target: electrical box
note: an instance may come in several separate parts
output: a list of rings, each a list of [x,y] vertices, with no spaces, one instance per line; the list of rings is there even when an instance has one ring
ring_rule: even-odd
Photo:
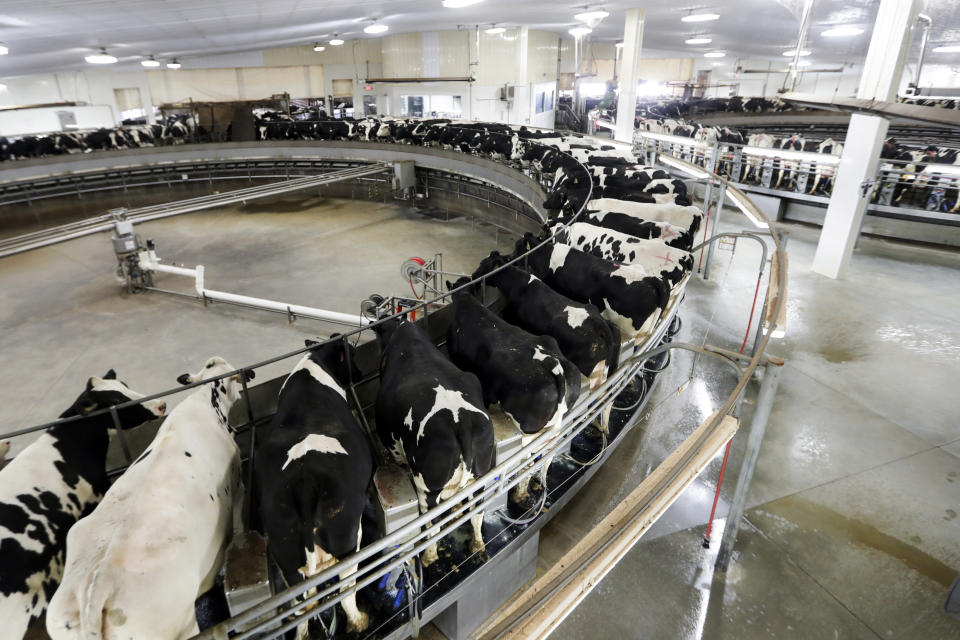
[[[502,101],[513,101],[515,97],[515,86],[507,84],[500,88],[500,92],[499,99]]]

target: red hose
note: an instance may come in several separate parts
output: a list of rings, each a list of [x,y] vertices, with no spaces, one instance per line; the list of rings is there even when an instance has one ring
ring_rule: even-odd
[[[726,444],[725,451],[718,478],[717,486],[713,502],[709,519],[707,525],[703,545],[705,548],[709,548],[709,542],[714,518],[724,477],[727,462],[732,442],[732,438]],[[757,282],[746,333],[744,340],[738,353],[742,354],[744,350],[749,337],[756,305],[762,273],[762,271]]]

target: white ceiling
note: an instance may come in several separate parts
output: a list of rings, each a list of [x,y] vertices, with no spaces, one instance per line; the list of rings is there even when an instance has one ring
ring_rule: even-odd
[[[10,55],[0,57],[0,78],[32,73],[88,68],[82,57],[103,45],[127,64],[135,64],[144,56],[187,58],[211,54],[240,52],[305,44],[340,33],[345,39],[368,37],[361,30],[370,19],[380,19],[390,26],[390,33],[453,29],[460,25],[497,23],[508,27],[522,25],[563,34],[576,23],[572,17],[588,4],[582,0],[488,0],[464,9],[445,9],[439,0],[0,0],[0,41],[9,45]],[[631,7],[645,7],[644,49],[651,51],[700,56],[707,50],[718,49],[728,52],[720,64],[733,66],[737,58],[787,60],[779,54],[795,42],[802,0],[720,0],[665,2],[611,0],[588,3],[590,8],[604,8],[611,12],[590,37],[598,41],[614,42],[622,36],[624,11]],[[809,42],[813,65],[859,62],[865,53],[879,0],[816,0]],[[931,43],[960,42],[960,3],[955,0],[927,0],[925,11],[935,19]],[[868,31],[854,38],[822,38],[819,31],[833,24],[857,24]],[[679,20],[689,9],[712,10],[722,15],[716,22],[684,23]],[[709,34],[715,42],[705,46],[686,46],[682,40],[695,34]],[[960,54],[930,54],[929,62],[960,65]]]

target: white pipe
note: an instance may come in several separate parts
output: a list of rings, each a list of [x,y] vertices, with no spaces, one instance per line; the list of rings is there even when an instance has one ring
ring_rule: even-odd
[[[257,308],[291,314],[297,316],[353,326],[360,326],[371,323],[370,319],[355,315],[298,305],[294,305],[282,302],[208,289],[204,285],[205,268],[199,264],[193,269],[162,264],[153,250],[140,253],[140,265],[142,269],[194,278],[196,294],[204,299],[239,304]]]

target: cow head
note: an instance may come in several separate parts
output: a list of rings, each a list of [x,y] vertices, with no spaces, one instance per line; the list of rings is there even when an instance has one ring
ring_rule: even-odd
[[[123,382],[118,380],[114,370],[110,369],[103,377],[92,377],[88,379],[85,390],[79,395],[71,406],[60,416],[61,418],[79,415],[85,416],[106,408],[142,398],[145,396],[132,390]],[[117,416],[122,429],[129,429],[165,414],[167,403],[159,398],[131,406],[118,409]],[[112,428],[114,426],[111,418],[107,415],[107,421]]]
[[[341,386],[346,387],[352,382],[359,382],[362,376],[356,364],[356,350],[347,340],[341,339],[324,342],[306,339],[304,345],[311,348],[310,359],[328,372]],[[330,339],[339,338],[341,334],[335,333],[330,335]],[[350,359],[349,364],[347,360],[348,354]]]
[[[244,379],[248,381],[255,377],[255,373],[251,370],[246,372],[217,380],[212,383],[212,389],[211,402],[224,423],[224,425],[231,406],[239,399]],[[208,359],[201,370],[195,374],[187,373],[181,374],[177,379],[178,383],[185,385],[205,381],[233,371],[234,367],[221,357],[215,356]]]
[[[501,254],[497,251],[492,251],[488,256],[482,260],[477,268],[472,275],[473,280],[488,274],[509,262],[510,258]]]

